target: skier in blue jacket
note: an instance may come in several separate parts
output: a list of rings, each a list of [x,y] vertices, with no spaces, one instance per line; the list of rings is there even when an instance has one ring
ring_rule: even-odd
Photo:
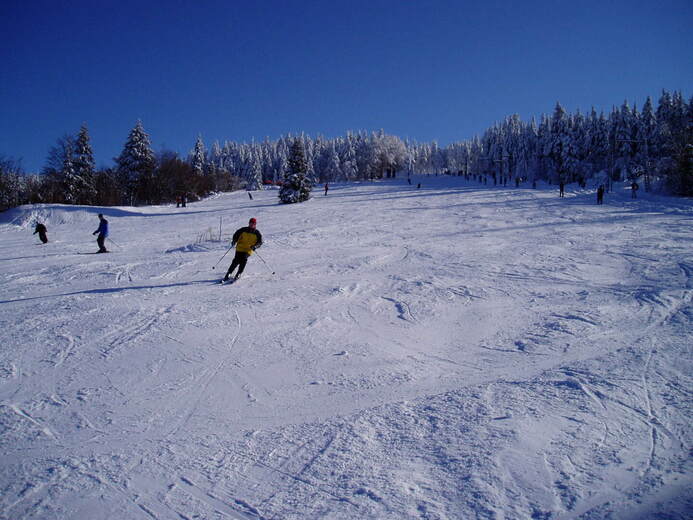
[[[107,253],[108,251],[105,246],[105,240],[108,235],[108,221],[104,218],[103,214],[98,214],[100,221],[99,226],[97,230],[92,233],[95,235],[98,233],[97,242],[99,249],[98,253]]]

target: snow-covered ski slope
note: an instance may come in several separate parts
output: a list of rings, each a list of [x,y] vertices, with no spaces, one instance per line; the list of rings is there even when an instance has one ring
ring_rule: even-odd
[[[276,190],[220,195],[186,207],[99,208],[29,205],[0,214],[0,519],[516,519],[689,518],[693,507],[691,468],[691,296],[693,289],[693,202],[646,195],[632,201],[627,191],[607,195],[604,206],[596,206],[594,191],[570,191],[560,200],[557,189],[491,188],[451,177],[432,177],[334,186],[303,204],[279,205]],[[252,259],[238,284],[218,285],[234,253],[212,268],[228,248],[230,234],[255,216],[266,243]],[[94,255],[98,211],[110,219],[110,255]],[[47,224],[50,243],[41,246],[30,224],[36,215]]]

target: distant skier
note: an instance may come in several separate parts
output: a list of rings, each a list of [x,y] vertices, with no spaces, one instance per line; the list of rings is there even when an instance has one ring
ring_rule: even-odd
[[[637,192],[639,188],[639,186],[637,182],[633,181],[633,182],[631,185],[631,198],[636,199],[637,197]]]
[[[186,207],[187,201],[187,193],[183,193],[182,197],[181,198],[181,203],[182,207]]]
[[[252,195],[250,191],[247,192],[248,195],[250,200],[254,200],[253,199]]]
[[[248,259],[252,253],[262,245],[262,238],[261,234],[256,228],[257,222],[255,218],[250,218],[248,226],[237,229],[232,238],[232,247],[236,245],[236,252],[233,260],[226,274],[222,281],[228,281],[233,270],[238,266],[238,270],[234,278],[235,281],[240,277],[244,270]]]
[[[36,224],[34,234],[38,233],[40,239],[43,244],[47,243],[48,241],[46,233],[47,233],[47,229],[45,225],[37,221]]]
[[[564,197],[565,187],[565,183],[564,181],[560,181],[559,186],[559,197],[563,198]]]
[[[597,192],[597,203],[598,205],[603,204],[604,193],[605,189],[603,184],[598,187]]]
[[[105,246],[105,240],[108,235],[108,221],[104,218],[103,214],[99,213],[98,216],[100,220],[99,226],[97,230],[93,232],[93,236],[94,235],[98,234],[97,241],[99,248],[98,253],[107,253],[108,251]]]
[[[328,183],[326,181],[324,188],[324,196],[327,196],[328,191],[329,187]]]

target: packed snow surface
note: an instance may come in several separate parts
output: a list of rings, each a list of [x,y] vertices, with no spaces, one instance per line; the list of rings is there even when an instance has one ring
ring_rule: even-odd
[[[102,208],[54,205],[24,206],[0,215],[0,519],[514,519],[689,518],[693,507],[691,468],[691,296],[693,289],[693,202],[643,194],[635,201],[619,189],[598,207],[593,190],[529,189],[490,188],[456,178],[432,177],[332,186],[327,197],[316,187],[313,199],[303,204],[279,205],[276,190],[222,194],[180,209],[175,206]],[[265,241],[237,284],[218,285],[234,254],[226,254],[232,233],[255,216]],[[99,211],[110,221],[109,254],[94,254]],[[32,233],[36,217],[47,224],[49,243],[43,246]]]

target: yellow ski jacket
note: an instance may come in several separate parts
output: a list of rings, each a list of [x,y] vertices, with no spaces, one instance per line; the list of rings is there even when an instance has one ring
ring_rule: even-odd
[[[250,255],[256,249],[262,245],[262,237],[259,231],[249,226],[247,226],[237,230],[234,234],[232,240],[232,245],[235,244],[237,252],[243,252]]]

